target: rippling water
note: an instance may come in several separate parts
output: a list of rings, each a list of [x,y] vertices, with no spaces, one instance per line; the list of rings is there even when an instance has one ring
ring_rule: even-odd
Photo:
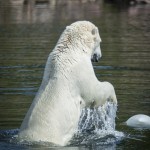
[[[116,122],[116,130],[123,132],[127,137],[111,145],[93,145],[93,139],[86,145],[82,146],[77,144],[63,148],[49,147],[49,149],[67,149],[71,150],[84,149],[146,149],[150,148],[150,130],[145,130],[137,131],[122,124],[131,116],[137,114],[142,114],[150,115],[150,51],[150,5],[142,5],[132,6],[128,8],[118,8],[112,5],[104,3],[98,1],[94,2],[88,2],[82,3],[77,0],[72,2],[52,0],[50,3],[34,4],[33,1],[29,1],[24,4],[17,0],[13,1],[4,1],[0,0],[0,129],[5,131],[0,131],[0,149],[47,149],[48,147],[39,145],[30,146],[16,145],[8,141],[9,137],[16,134],[18,130],[11,130],[19,128],[22,121],[37,91],[41,81],[46,60],[48,55],[55,45],[61,33],[67,25],[77,20],[87,20],[91,21],[99,27],[102,42],[101,47],[103,56],[99,63],[94,63],[94,69],[99,80],[103,81],[105,80],[111,82],[115,87],[119,105],[118,108]],[[103,141],[110,140],[112,138],[104,138]],[[9,128],[11,132],[7,132]]]

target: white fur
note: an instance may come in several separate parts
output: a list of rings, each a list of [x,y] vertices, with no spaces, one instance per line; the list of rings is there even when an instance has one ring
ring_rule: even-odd
[[[98,32],[98,28],[93,24],[87,21],[79,21],[72,24],[65,29],[57,43],[54,49],[50,54],[47,61],[42,82],[38,92],[29,110],[26,115],[24,120],[21,126],[19,134],[19,139],[23,140],[32,141],[40,141],[51,142],[62,146],[66,145],[73,136],[77,129],[82,107],[93,105],[97,107],[104,104],[107,100],[111,100],[115,103],[117,103],[115,92],[113,87],[110,83],[106,82],[99,82],[95,75],[94,71],[92,66],[91,59],[95,52],[99,57],[101,55],[100,46],[101,39]]]

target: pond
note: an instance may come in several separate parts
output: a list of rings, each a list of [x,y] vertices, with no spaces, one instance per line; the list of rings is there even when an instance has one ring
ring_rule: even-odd
[[[70,150],[87,149],[91,150],[106,149],[143,149],[148,150],[150,146],[150,130],[137,130],[128,127],[123,124],[128,118],[136,114],[143,114],[150,115],[150,32],[150,5],[141,5],[131,6],[127,8],[119,8],[114,5],[108,4],[101,1],[62,1],[56,0],[33,3],[31,0],[23,2],[18,0],[12,1],[0,1],[0,131],[0,150],[13,149],[53,149]],[[35,145],[31,146],[25,145],[20,145],[12,143],[6,138],[10,134],[17,131],[41,83],[46,60],[49,54],[55,45],[60,35],[66,26],[77,20],[88,20],[94,23],[99,29],[102,40],[101,47],[103,56],[98,63],[93,63],[94,68],[97,78],[101,81],[107,81],[112,83],[115,87],[118,101],[118,108],[116,120],[116,130],[122,132],[126,135],[125,138],[111,145],[77,145],[65,147],[54,147]]]

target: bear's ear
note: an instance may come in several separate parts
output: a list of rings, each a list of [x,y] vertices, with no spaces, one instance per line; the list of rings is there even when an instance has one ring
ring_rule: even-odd
[[[66,28],[67,30],[71,30],[73,28],[70,26],[66,26]]]
[[[92,28],[92,32],[91,30],[92,35],[95,35],[96,31],[95,27],[93,30]]]
[[[69,29],[69,26],[66,26],[66,29]]]
[[[95,27],[94,30],[93,28],[91,32],[94,37],[94,41],[95,43],[97,39],[95,35],[96,35],[97,29]]]

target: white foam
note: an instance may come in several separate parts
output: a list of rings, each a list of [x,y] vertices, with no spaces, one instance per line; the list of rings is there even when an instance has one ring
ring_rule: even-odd
[[[105,138],[107,136],[111,136],[115,137],[116,141],[118,138],[118,140],[125,136],[124,135],[122,132],[120,132],[115,130],[115,125],[116,127],[115,120],[116,116],[117,106],[110,102],[107,102],[106,104],[101,107],[101,106],[97,108],[83,108],[78,127],[78,131],[77,133],[78,135],[86,132],[91,132],[95,136],[94,138]],[[92,138],[94,137],[90,137]]]

